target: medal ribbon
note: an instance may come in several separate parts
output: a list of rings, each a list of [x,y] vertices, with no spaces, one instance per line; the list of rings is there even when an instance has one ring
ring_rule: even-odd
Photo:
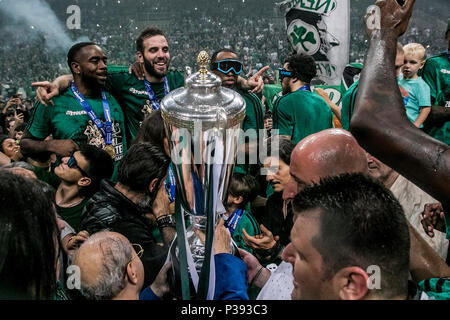
[[[311,91],[311,89],[309,85],[306,85],[302,87],[297,90],[298,91]]]
[[[75,85],[73,81],[72,81],[70,86],[73,93],[77,99],[80,104],[94,123],[97,127],[101,133],[105,141],[105,145],[112,145],[112,126],[111,115],[109,105],[104,90],[101,91],[102,98],[102,102],[105,118],[105,126],[102,122],[97,116],[89,104],[83,96],[78,90]]]
[[[164,180],[165,188],[166,192],[169,198],[170,203],[172,203],[175,199],[175,191],[176,187],[175,183],[175,179],[173,171],[172,166],[169,166],[168,173],[169,182],[165,181]]]
[[[238,224],[243,214],[243,209],[236,209],[230,216],[225,222],[224,220],[224,226],[229,229],[231,235],[233,236],[233,235]]]
[[[158,110],[160,109],[160,105],[154,92],[151,86],[150,81],[149,83],[147,79],[144,79],[145,87],[150,101],[152,106],[152,110]],[[166,96],[169,92],[170,90],[168,82],[167,77],[164,77],[164,96]]]

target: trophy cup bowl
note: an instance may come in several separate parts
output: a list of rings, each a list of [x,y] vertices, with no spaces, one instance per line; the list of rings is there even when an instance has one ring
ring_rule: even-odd
[[[166,135],[168,139],[176,184],[176,201],[180,201],[182,208],[189,216],[190,225],[186,230],[186,237],[194,262],[196,271],[200,272],[206,255],[205,250],[205,240],[201,234],[205,235],[208,223],[217,223],[220,214],[224,212],[224,208],[228,195],[228,187],[236,160],[241,124],[245,116],[245,101],[238,93],[230,89],[222,87],[220,78],[207,70],[209,63],[209,55],[203,50],[199,55],[197,60],[200,70],[188,77],[185,81],[185,87],[177,89],[169,93],[161,102],[161,112],[165,125]],[[173,253],[178,252],[174,248]]]

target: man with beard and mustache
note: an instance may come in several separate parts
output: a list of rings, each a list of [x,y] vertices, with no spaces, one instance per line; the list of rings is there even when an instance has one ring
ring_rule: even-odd
[[[108,180],[103,180],[100,186],[100,190],[87,202],[82,216],[81,229],[91,234],[107,229],[113,232],[117,232],[129,239],[131,243],[139,244],[144,250],[142,258],[145,272],[144,286],[151,284],[163,265],[168,253],[168,248],[175,235],[175,224],[173,216],[169,214],[169,201],[165,193],[164,182],[170,161],[169,157],[159,148],[149,143],[139,143],[132,146],[120,163],[118,171],[118,182],[114,183]],[[154,227],[146,217],[148,213],[153,214],[164,241],[164,246],[158,245],[152,232]]]
[[[127,137],[129,144],[134,139],[146,115],[160,108],[160,102],[168,92],[184,85],[184,74],[179,71],[169,71],[170,59],[169,45],[163,31],[157,28],[146,28],[136,40],[137,59],[142,71],[130,72],[128,67],[118,66],[108,67],[108,75],[105,87],[116,97],[123,109],[127,124]],[[39,87],[36,93],[40,101],[45,104],[62,89],[68,86],[71,76],[66,75],[56,78],[52,83],[46,82],[36,82],[31,85]],[[237,79],[238,87],[245,89],[262,90],[263,83],[262,75],[269,67],[262,68],[257,74],[246,80],[241,77]]]
[[[73,76],[73,80],[68,88],[60,92],[58,96],[54,98],[53,107],[49,108],[39,102],[33,109],[33,113],[20,144],[22,152],[26,155],[39,158],[47,158],[52,152],[61,157],[67,157],[74,151],[78,150],[80,144],[87,143],[103,149],[108,152],[114,161],[115,168],[112,178],[116,176],[118,164],[127,150],[127,144],[124,138],[125,126],[124,116],[119,104],[114,97],[105,90],[107,68],[106,64],[107,58],[99,46],[91,42],[83,42],[75,45],[68,51],[67,60]],[[53,139],[45,140],[51,134]]]

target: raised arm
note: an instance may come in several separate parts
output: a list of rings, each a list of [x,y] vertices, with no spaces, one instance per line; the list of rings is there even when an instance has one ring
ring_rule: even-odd
[[[396,0],[383,0],[377,2],[375,6],[369,7],[365,20],[366,30],[370,43],[361,77],[353,116],[350,123],[350,130],[362,147],[440,201],[448,209],[450,202],[450,155],[448,146],[428,136],[409,122],[404,111],[404,104],[397,83],[394,65],[396,49],[397,38],[405,32],[412,12],[415,0],[406,0],[402,7]]]
[[[49,103],[53,105],[51,98],[58,95],[60,91],[64,89],[69,87],[70,83],[73,79],[73,76],[68,74],[69,75],[62,75],[57,78],[52,82],[45,81],[39,82],[34,82],[31,84],[33,87],[37,87],[36,91],[36,95],[40,102],[46,106]]]

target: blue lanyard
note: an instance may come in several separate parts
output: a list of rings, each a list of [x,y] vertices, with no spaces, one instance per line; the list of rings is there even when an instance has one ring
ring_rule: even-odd
[[[144,81],[146,89],[148,95],[152,106],[152,110],[158,110],[160,109],[160,105],[154,92],[151,86],[150,81],[149,83],[147,79],[144,79]],[[164,96],[165,96],[169,93],[170,89],[168,83],[167,77],[164,77]]]
[[[165,187],[166,192],[169,198],[170,203],[172,203],[175,199],[175,179],[173,171],[171,166],[170,165],[168,171],[169,183],[166,182],[168,181],[164,181]]]
[[[311,89],[309,85],[306,85],[302,87],[297,90],[298,91],[311,91]]]
[[[73,93],[77,99],[80,104],[94,123],[100,131],[105,141],[105,145],[112,145],[112,124],[110,111],[109,104],[106,97],[104,90],[101,91],[102,99],[102,103],[104,112],[105,120],[105,127],[101,120],[97,116],[89,104],[83,96],[78,90],[75,85],[73,81],[72,81],[70,86]]]
[[[238,224],[243,214],[243,209],[236,209],[224,223],[224,226],[229,229],[231,235],[233,236],[233,235]]]

